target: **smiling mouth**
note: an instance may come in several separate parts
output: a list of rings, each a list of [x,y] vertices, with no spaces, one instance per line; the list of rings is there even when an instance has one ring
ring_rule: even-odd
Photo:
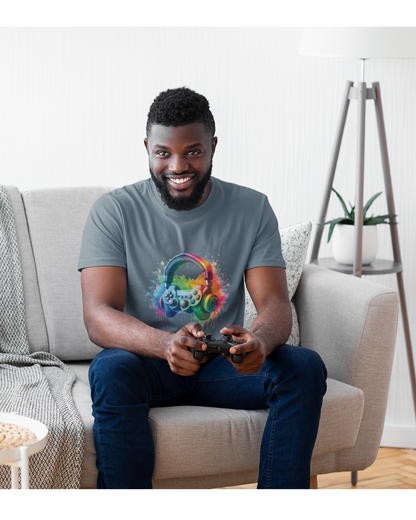
[[[177,177],[173,177],[167,176],[170,186],[171,186],[175,189],[181,191],[183,191],[187,189],[193,185],[194,179],[193,181],[194,177],[193,175],[186,175],[188,176]]]
[[[188,176],[190,177],[176,178],[169,177],[169,179],[170,181],[177,185],[180,185],[185,183],[189,181],[192,177]]]

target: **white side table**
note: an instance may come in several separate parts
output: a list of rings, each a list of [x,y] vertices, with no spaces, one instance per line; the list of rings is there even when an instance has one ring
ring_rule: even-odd
[[[7,450],[0,450],[0,464],[11,466],[12,484],[12,489],[18,489],[18,468],[21,467],[21,489],[29,489],[29,461],[28,457],[40,451],[46,446],[48,431],[47,427],[42,423],[38,421],[12,413],[0,413],[0,422],[9,423],[28,428],[36,435],[37,441],[27,446],[22,446]]]

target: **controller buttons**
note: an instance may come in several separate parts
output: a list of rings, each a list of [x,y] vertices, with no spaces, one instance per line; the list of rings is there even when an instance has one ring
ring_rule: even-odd
[[[196,297],[196,300],[199,300],[200,299],[200,295],[196,295],[195,299]]]
[[[196,295],[197,293],[197,291],[195,290],[193,290],[193,295]]]
[[[183,299],[180,303],[180,307],[184,310],[189,307],[189,302],[187,300]]]

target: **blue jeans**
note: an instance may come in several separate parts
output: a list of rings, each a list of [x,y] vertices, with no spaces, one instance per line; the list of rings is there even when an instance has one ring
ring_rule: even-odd
[[[277,348],[266,360],[261,370],[254,374],[239,374],[222,355],[211,355],[194,376],[180,376],[173,373],[166,361],[143,358],[121,349],[107,349],[99,353],[91,364],[89,375],[93,403],[94,437],[97,456],[98,488],[140,489],[151,488],[154,465],[154,444],[148,416],[151,407],[193,405],[240,409],[270,409],[261,444],[258,488],[282,488],[291,489],[310,488],[310,464],[319,424],[322,402],[326,389],[326,368],[319,355],[314,351],[299,347],[284,345]]]

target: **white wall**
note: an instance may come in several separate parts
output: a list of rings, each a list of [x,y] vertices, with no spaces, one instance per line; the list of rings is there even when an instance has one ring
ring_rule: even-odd
[[[208,96],[216,120],[219,142],[214,163],[214,175],[266,192],[282,226],[301,221],[317,219],[344,88],[347,80],[359,81],[359,62],[352,59],[318,58],[298,56],[301,28],[4,28],[0,29],[0,183],[17,185],[21,190],[46,187],[103,184],[119,186],[148,177],[147,158],[143,144],[147,111],[154,97],[164,89],[185,85]],[[416,60],[371,60],[366,65],[366,81],[380,81],[397,213],[410,327],[416,354],[416,249],[414,244],[413,201],[416,190]],[[416,447],[416,429],[402,328],[400,323],[386,422],[385,444]],[[356,152],[356,104],[352,101],[334,184],[347,200],[354,201]],[[365,199],[384,189],[373,102],[367,102]],[[388,227],[379,226],[380,257],[392,258]],[[395,275],[371,277],[373,281],[397,288]],[[340,206],[332,197],[327,218],[340,216]],[[374,212],[387,213],[385,199],[381,197],[374,203]],[[329,256],[332,250],[323,241],[320,256]]]

